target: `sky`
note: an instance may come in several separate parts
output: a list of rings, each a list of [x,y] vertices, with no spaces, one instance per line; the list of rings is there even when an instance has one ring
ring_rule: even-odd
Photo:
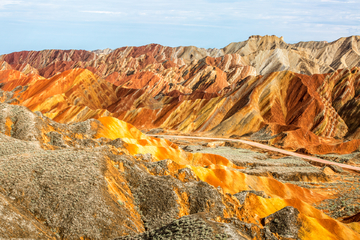
[[[132,1],[114,0],[6,0],[0,0],[0,55],[16,51],[29,50],[58,49],[79,49],[92,50],[109,48],[113,49],[125,46],[139,46],[152,43],[175,47],[180,46],[194,46],[206,48],[222,48],[232,42],[246,41],[250,35],[272,35],[283,36],[286,43],[295,43],[301,41],[333,41],[339,38],[354,35],[360,35],[360,0],[224,0],[220,1],[212,0],[139,0]]]

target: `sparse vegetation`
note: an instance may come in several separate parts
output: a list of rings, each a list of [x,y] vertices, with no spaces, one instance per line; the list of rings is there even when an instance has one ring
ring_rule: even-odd
[[[238,239],[242,236],[261,239],[277,239],[270,228],[262,226],[259,219],[253,218],[249,212],[242,213],[242,208],[247,202],[249,192],[264,198],[269,198],[264,192],[249,190],[232,195],[201,180],[191,167],[177,164],[170,159],[155,162],[152,154],[139,154],[132,156],[126,154],[125,142],[120,139],[94,139],[99,122],[92,120],[72,125],[58,124],[39,114],[35,114],[21,107],[8,106],[11,110],[6,113],[17,114],[12,137],[0,133],[0,201],[11,203],[15,208],[24,211],[23,215],[40,229],[43,235],[32,231],[23,224],[18,226],[14,236],[0,231],[0,237],[26,236],[29,232],[35,236],[43,236],[64,239],[82,238],[101,239],[105,238],[134,239]],[[319,182],[321,170],[298,158],[272,158],[271,154],[255,152],[247,149],[237,149],[229,146],[210,149],[203,144],[191,150],[224,154],[237,165],[247,167],[243,170],[233,168],[232,171],[244,171],[256,175],[257,171],[269,174],[282,181],[309,188],[323,188],[340,189],[337,198],[325,200],[317,207],[335,217],[348,216],[360,210],[357,206],[360,186],[359,181],[354,184],[354,177],[349,175],[336,174],[346,191],[341,191],[337,182]],[[7,216],[16,216],[9,210],[6,215],[0,215],[0,220]],[[274,223],[283,226],[281,220],[275,219]],[[51,131],[45,131],[47,127],[51,125]]]
[[[128,240],[137,239],[141,240],[160,239],[177,239],[186,240],[184,239],[193,240],[214,240],[212,239],[220,240],[224,240],[228,239],[228,235],[224,233],[216,233],[213,228],[202,219],[198,216],[194,215],[195,216],[188,216],[175,220],[168,224],[162,227],[155,229],[147,231],[145,233],[135,236],[127,236],[116,239],[119,240]]]

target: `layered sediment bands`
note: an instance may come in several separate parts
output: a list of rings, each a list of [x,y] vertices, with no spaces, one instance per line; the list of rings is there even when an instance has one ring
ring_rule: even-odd
[[[152,153],[156,161],[166,161],[165,173],[172,175],[171,169],[181,169],[181,165],[184,165],[192,170],[197,178],[215,187],[221,187],[220,195],[225,206],[223,210],[222,222],[227,222],[232,218],[237,218],[252,224],[256,224],[262,221],[262,219],[288,206],[294,207],[300,211],[299,220],[301,226],[298,231],[298,237],[302,239],[316,239],[325,236],[331,239],[356,239],[359,235],[350,229],[344,224],[332,219],[324,214],[320,211],[310,206],[309,203],[325,198],[323,195],[289,184],[284,184],[270,178],[251,176],[236,171],[236,166],[225,159],[215,155],[208,154],[197,158],[195,154],[187,153],[170,142],[163,139],[159,139],[148,137],[136,130],[131,125],[110,117],[99,119],[103,126],[98,133],[97,137],[108,137],[112,138],[121,137],[127,144],[126,148],[133,154],[140,153]],[[262,198],[250,192],[262,191],[268,196],[272,196],[272,198]],[[175,188],[178,196],[188,196],[182,188]],[[180,205],[183,213],[193,211],[185,205]],[[243,193],[244,198],[239,198],[235,193],[246,191],[251,189],[248,194]],[[216,202],[213,202],[213,210],[205,210],[216,212],[219,207]],[[173,160],[179,166],[174,168]],[[186,202],[189,197],[185,197],[182,201]],[[241,204],[242,208],[236,208]],[[144,164],[148,167],[153,165]],[[225,194],[230,192],[230,196]],[[206,195],[210,193],[202,193]],[[233,197],[229,197],[234,193]]]
[[[204,49],[191,46],[187,47],[168,47],[155,44],[151,44],[139,47],[124,47],[113,50],[107,49],[103,51],[98,50],[93,52],[81,50],[56,50],[28,51],[12,53],[0,56],[1,69],[12,69],[28,73],[38,74],[46,78],[51,77],[60,72],[76,68],[87,68],[103,78],[109,77],[112,81],[120,79],[127,75],[152,68],[154,72],[163,75],[163,69],[186,66],[197,60],[207,57],[216,58],[228,55],[235,55],[241,59],[243,65],[252,66],[258,74],[265,75],[272,72],[287,70],[307,75],[330,72],[345,68],[360,67],[360,61],[359,48],[360,36],[354,36],[339,39],[330,43],[324,42],[302,42],[294,44],[287,44],[282,37],[270,36],[251,36],[247,41],[232,43],[221,49]]]
[[[33,82],[44,79],[44,78],[36,74],[24,74],[18,71],[12,70],[3,70],[5,71],[0,71],[0,79],[1,89],[5,91],[11,91],[15,88],[19,86],[24,86]]]
[[[324,42],[301,42],[293,45],[293,46],[314,56],[319,62],[321,64],[330,66],[334,70],[350,67],[359,66],[359,52],[360,36],[351,36],[349,37],[344,37],[330,43]]]
[[[181,66],[194,60],[198,60],[207,56],[211,56],[215,57],[223,55],[219,49],[207,50],[194,47],[178,47],[176,48],[166,47],[156,44],[151,44],[140,47],[125,47],[117,49],[113,51],[106,51],[101,54],[96,54],[96,52],[90,52],[82,50],[56,50],[30,51],[19,52],[1,56],[0,59],[4,61],[14,69],[21,71],[27,65],[39,70],[39,74],[47,78],[64,71],[75,68],[87,68],[91,70],[95,73],[103,77],[107,77],[115,72],[125,75],[133,71],[143,70],[149,65],[157,64],[158,68],[162,63],[167,68],[174,66]]]
[[[218,92],[231,85],[236,85],[237,82],[250,75],[256,75],[255,69],[244,64],[239,55],[233,54],[218,58],[206,57],[202,59],[193,61],[187,65],[179,65],[169,59],[160,64],[151,62],[142,69],[138,62],[124,68],[129,69],[124,71],[113,70],[110,74],[95,73],[104,77],[108,81],[118,86],[126,88],[133,88],[138,89],[147,86],[151,89],[154,97],[160,93],[165,94],[171,91],[177,91],[188,94],[196,90],[211,93]]]
[[[12,66],[12,68],[20,71],[27,65],[39,70],[40,75],[47,77],[55,75],[56,73],[64,71],[72,68],[78,65],[81,67],[81,63],[84,62],[95,59],[96,55],[95,53],[90,52],[82,50],[46,50],[42,51],[30,51],[16,52],[8,55],[4,55],[0,58]]]
[[[285,184],[272,178],[252,176],[240,172],[241,168],[225,158],[214,154],[188,153],[170,141],[147,136],[130,124],[112,117],[103,117],[73,124],[64,124],[58,123],[44,116],[39,112],[33,113],[25,107],[6,104],[0,104],[1,111],[0,126],[0,163],[1,201],[3,205],[0,218],[7,221],[0,221],[0,236],[6,238],[30,237],[37,238],[86,238],[93,239],[116,238],[125,239],[136,236],[142,240],[150,235],[165,236],[171,235],[190,236],[194,239],[223,237],[237,239],[284,239],[287,228],[266,228],[269,221],[286,224],[289,220],[298,223],[291,231],[292,237],[303,239],[321,239],[325,236],[329,239],[359,239],[359,235],[343,223],[331,218],[311,206],[310,204],[329,198],[328,192],[314,191],[291,184]]]
[[[358,68],[340,70],[330,74],[317,74],[310,76],[286,71],[273,73],[263,76],[254,76],[251,67],[243,66],[239,55],[228,55],[220,58],[207,57],[198,61],[194,61],[187,67],[167,69],[168,73],[164,77],[151,71],[147,71],[131,74],[118,81],[109,82],[88,70],[78,69],[69,70],[46,79],[34,74],[26,74],[13,70],[0,71],[2,90],[1,101],[25,106],[34,111],[40,111],[46,116],[62,123],[70,123],[107,116],[112,116],[146,129],[159,127],[189,133],[205,133],[217,136],[246,135],[257,141],[257,136],[262,136],[260,140],[268,139],[269,143],[283,148],[318,153],[348,153],[356,150],[360,144],[358,137],[360,131],[357,119],[358,108],[357,103],[359,89],[360,73]],[[239,70],[238,75],[232,73]]]
[[[57,50],[46,50],[38,52],[19,52],[1,56],[0,86],[3,92],[0,98],[2,102],[24,105],[34,111],[39,111],[60,123],[69,123],[107,116],[112,116],[146,129],[159,127],[176,130],[186,133],[206,133],[219,136],[246,135],[256,140],[257,132],[265,132],[269,143],[288,149],[318,153],[338,152],[347,153],[358,149],[360,132],[358,118],[359,69],[356,67],[339,70],[335,67],[358,66],[357,58],[359,37],[355,36],[338,40],[331,43],[321,42],[305,42],[289,45],[281,38],[274,36],[252,36],[247,41],[231,44],[222,49],[201,49],[194,47],[182,47],[174,48],[153,44],[140,47],[125,47],[113,50],[91,52],[76,50],[63,51]],[[316,72],[322,73],[332,71],[331,73],[307,75]],[[293,71],[278,71],[288,69]]]
[[[251,36],[247,41],[230,44],[224,48],[224,53],[236,53],[243,57],[245,64],[255,67],[258,74],[264,75],[276,71],[288,70],[304,74],[324,73],[329,71],[330,67],[320,65],[316,59],[311,55],[304,51],[299,51],[291,46],[291,45],[284,42],[283,37],[279,38],[275,36]]]
[[[157,127],[173,129],[185,132],[208,132],[216,136],[250,135],[263,129],[268,129],[270,136],[274,136],[270,143],[294,150],[303,148],[313,153],[321,153],[336,152],[347,153],[356,150],[359,145],[359,141],[355,140],[342,143],[342,139],[350,132],[348,126],[336,109],[348,102],[353,98],[356,84],[359,78],[358,69],[338,71],[332,74],[307,76],[290,72],[277,72],[264,76],[248,77],[239,82],[234,89],[229,88],[226,93],[207,99],[192,99],[190,95],[170,101],[165,96],[161,99],[169,103],[160,109],[152,109],[145,107],[130,111],[119,117],[140,127]],[[358,109],[353,105],[351,109]],[[150,118],[144,118],[147,114]]]
[[[12,92],[13,100],[17,103],[27,107],[34,111],[40,111],[47,114],[50,117],[59,120],[60,122],[69,121],[75,122],[88,119],[98,114],[109,114],[105,109],[107,106],[116,101],[115,86],[105,81],[100,79],[89,71],[80,69],[66,71],[57,75],[50,79],[40,79],[30,76],[30,83],[24,87],[19,87]],[[61,116],[67,117],[61,120]]]
[[[268,161],[255,158],[251,160],[246,153],[237,154],[235,159],[227,158],[229,151],[223,156],[202,152],[189,152],[170,141],[147,136],[135,127],[143,129],[159,128],[184,133],[233,137],[245,137],[287,149],[319,154],[326,153],[349,153],[359,149],[360,143],[359,117],[360,70],[358,66],[358,37],[340,39],[332,43],[310,42],[291,45],[274,36],[252,36],[247,41],[232,44],[222,49],[201,49],[194,47],[169,48],[155,44],[92,52],[72,50],[66,51],[51,50],[8,54],[0,57],[0,203],[0,238],[22,238],[130,239],[169,238],[173,236],[188,236],[192,239],[220,238],[251,239],[360,239],[359,232],[358,214],[341,222],[312,207],[335,197],[328,189],[314,183],[326,182],[331,177],[340,177],[334,171],[305,167],[286,174],[287,169],[273,169],[293,160],[284,158]],[[249,162],[265,164],[261,172],[247,166]],[[301,159],[296,159],[298,166],[305,166]],[[305,179],[310,185],[301,185]]]
[[[225,54],[232,53],[237,53],[241,55],[246,63],[256,68],[258,74],[266,74],[275,71],[289,70],[295,72],[309,75],[319,73],[326,73],[345,68],[359,67],[360,61],[359,54],[360,36],[352,36],[345,38],[341,38],[330,43],[324,42],[302,42],[295,44],[288,44],[284,42],[283,38],[279,38],[275,36],[251,36],[246,42],[232,43],[223,49]]]

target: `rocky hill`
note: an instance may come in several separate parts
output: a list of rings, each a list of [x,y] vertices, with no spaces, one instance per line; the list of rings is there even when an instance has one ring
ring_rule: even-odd
[[[245,155],[239,155],[236,163],[218,155],[198,152],[194,153],[185,151],[173,143],[163,139],[148,137],[129,124],[111,117],[105,117],[72,124],[57,123],[38,112],[33,113],[23,106],[0,104],[1,113],[0,132],[0,178],[1,186],[0,237],[5,238],[66,239],[177,239],[359,239],[360,235],[356,231],[359,223],[348,219],[343,223],[328,216],[314,207],[315,203],[324,202],[332,198],[330,194],[322,189],[313,190],[277,180],[272,177],[264,177],[243,173],[242,161],[249,161]],[[316,181],[328,181],[326,176],[321,172],[311,178]],[[309,164],[300,160],[283,162],[293,166],[296,161],[301,165],[309,168]],[[300,181],[294,176],[287,175],[288,180]],[[274,162],[274,159],[262,162]]]
[[[345,68],[360,67],[360,55],[359,51],[360,36],[353,36],[339,39],[330,43],[324,42],[301,42],[294,44],[287,44],[282,37],[270,36],[251,36],[248,40],[230,44],[221,49],[205,49],[192,46],[184,47],[167,47],[156,44],[151,44],[139,47],[124,47],[113,50],[109,49],[92,51],[78,50],[52,50],[16,52],[0,56],[0,61],[4,61],[0,70],[12,69],[28,73],[36,73],[46,78],[51,77],[60,72],[75,68],[86,68],[103,78],[111,77],[118,80],[129,74],[138,73],[151,64],[153,72],[164,75],[164,70],[171,66],[181,67],[209,56],[214,58],[230,56],[238,62],[253,67],[258,75],[265,75],[272,72],[288,70],[297,73],[309,75],[327,73]],[[232,69],[225,69],[226,73]]]
[[[207,57],[175,71],[171,67],[165,77],[150,71],[144,71],[124,77],[121,81],[104,79],[85,69],[68,70],[49,78],[44,78],[36,74],[24,74],[15,70],[0,71],[0,82],[2,91],[0,97],[0,102],[22,105],[34,111],[40,111],[46,116],[61,123],[74,123],[92,118],[112,116],[130,123],[142,129],[162,128],[179,132],[215,136],[241,136],[285,148],[314,154],[337,153],[351,153],[359,148],[359,123],[356,119],[359,114],[358,100],[360,75],[359,68],[339,70],[332,73],[308,76],[287,71],[272,73],[264,76],[254,75],[253,68],[228,62],[228,58],[216,58]],[[227,74],[222,70],[233,68],[238,74]]]
[[[49,50],[12,53],[0,56],[0,212],[0,238],[69,239],[342,239],[360,239],[359,206],[360,175],[334,166],[315,166],[304,160],[229,142],[184,141],[150,137],[144,133],[180,134],[248,139],[293,151],[322,157],[332,161],[360,166],[360,118],[360,77],[359,36],[342,38],[333,42],[304,42],[288,44],[276,36],[251,36],[247,41],[231,44],[221,49],[204,49],[193,47],[180,47],[174,48],[153,44],[140,47],[127,47],[92,51],[78,50]]]

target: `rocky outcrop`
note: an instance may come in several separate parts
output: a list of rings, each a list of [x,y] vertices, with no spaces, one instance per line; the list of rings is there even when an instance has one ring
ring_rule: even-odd
[[[327,190],[333,183],[326,182],[338,173],[347,174],[340,169],[320,169],[298,159],[281,157],[276,159],[252,152],[237,152],[235,157],[228,148],[225,153],[216,155],[205,151],[204,146],[212,145],[219,152],[221,143],[205,144],[181,148],[172,142],[147,136],[132,125],[155,132],[172,130],[178,132],[220,136],[245,137],[287,149],[309,153],[350,153],[359,148],[358,98],[360,77],[358,53],[358,37],[343,38],[331,43],[315,42],[288,44],[276,36],[252,36],[247,41],[231,44],[222,49],[201,49],[194,47],[169,48],[155,44],[101,51],[51,50],[16,53],[0,56],[0,238],[115,239],[189,238],[198,239],[359,239],[358,214],[339,222],[312,206],[320,202],[342,202],[345,197],[334,198]],[[338,215],[330,208],[333,217],[352,215],[343,212],[350,207],[341,204]],[[352,205],[357,198],[350,195]],[[354,214],[359,209],[352,207]]]
[[[314,236],[342,239],[358,239],[359,235],[344,224],[325,215],[309,204],[328,198],[325,194],[313,191],[290,184],[284,184],[272,178],[252,176],[239,172],[239,168],[223,157],[211,154],[187,153],[173,143],[163,139],[148,137],[129,124],[111,117],[106,117],[68,125],[55,122],[39,113],[34,113],[22,106],[0,104],[5,121],[0,122],[0,182],[2,187],[0,191],[0,222],[0,237],[5,238],[31,237],[35,238],[78,239],[82,238],[95,239],[140,239],[186,237],[194,239],[278,239],[298,234],[302,238]],[[296,209],[289,214],[282,209]],[[19,119],[13,122],[13,113]],[[288,220],[296,223],[296,229]],[[22,119],[31,119],[26,124]],[[11,128],[16,128],[17,132],[12,132]],[[261,225],[262,218],[267,220]]]
[[[232,43],[222,49],[202,49],[194,47],[184,47],[172,48],[154,44],[138,47],[124,47],[120,49],[88,52],[83,50],[46,50],[38,52],[19,52],[1,56],[0,86],[3,91],[0,96],[1,102],[23,105],[34,111],[39,111],[48,117],[62,123],[72,123],[107,116],[112,116],[148,130],[155,128],[171,129],[185,133],[205,133],[218,136],[247,136],[254,140],[263,140],[270,144],[287,149],[316,154],[335,153],[349,153],[357,150],[360,144],[359,137],[358,107],[359,77],[358,36],[343,38],[330,43],[322,42],[303,42],[295,44],[287,44],[284,39],[274,36],[251,36],[247,41]]]
[[[339,39],[330,43],[324,42],[301,42],[294,44],[287,44],[282,37],[270,36],[252,36],[246,41],[232,43],[221,49],[205,49],[192,46],[175,48],[152,44],[139,47],[124,47],[113,50],[108,49],[92,51],[76,50],[51,50],[18,52],[0,56],[0,61],[4,61],[2,69],[12,69],[28,73],[39,74],[44,77],[49,78],[60,72],[76,68],[87,68],[103,78],[116,79],[122,78],[128,75],[150,69],[160,75],[165,76],[163,69],[185,66],[206,57],[216,58],[232,55],[241,60],[243,64],[254,67],[257,74],[265,75],[272,72],[287,70],[307,75],[333,72],[339,69],[356,67],[360,67],[359,45],[360,39],[358,35]]]
[[[0,71],[3,91],[0,95],[1,102],[24,105],[34,111],[39,111],[48,117],[62,123],[72,123],[107,116],[117,117],[141,128],[149,129],[154,128],[171,129],[187,133],[192,132],[204,132],[218,136],[247,136],[254,140],[265,140],[269,143],[284,148],[318,154],[331,153],[349,153],[355,151],[360,144],[357,136],[360,130],[356,118],[357,109],[356,100],[359,87],[360,72],[358,68],[340,70],[330,74],[308,76],[287,71],[274,73],[263,76],[254,76],[248,67],[241,65],[232,54],[222,58],[213,58],[207,57],[198,61],[194,61],[187,67],[182,67],[180,73],[169,72],[169,76],[164,78],[149,71],[133,74],[112,83],[95,75],[89,70],[77,69],[66,71],[47,80],[37,75],[26,75],[13,70]],[[240,69],[241,75],[232,74]]]
[[[299,236],[299,230],[301,227],[301,221],[302,220],[298,219],[299,212],[296,208],[292,207],[286,207],[270,215],[263,219],[262,220],[262,224],[272,232],[277,234],[281,237],[285,238],[286,239],[300,239]]]

